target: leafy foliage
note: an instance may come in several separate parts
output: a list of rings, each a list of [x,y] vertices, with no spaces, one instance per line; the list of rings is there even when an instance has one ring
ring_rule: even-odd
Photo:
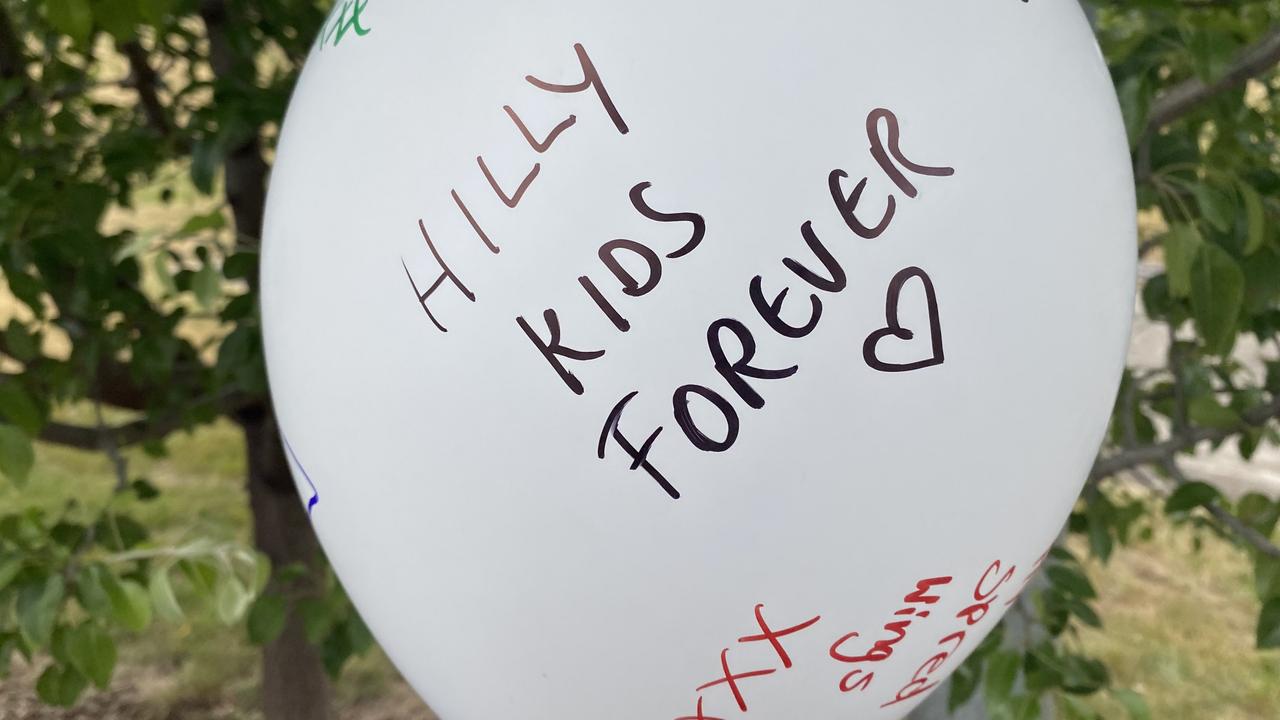
[[[34,509],[0,515],[0,607],[5,609],[0,627],[0,675],[6,669],[15,650],[29,660],[41,652],[52,658],[35,687],[43,700],[56,705],[72,705],[90,683],[103,688],[110,682],[117,660],[116,635],[146,631],[156,616],[180,622],[184,612],[175,599],[172,576],[177,576],[229,625],[239,621],[269,575],[269,563],[246,548],[199,539],[173,548],[151,544],[146,528],[116,507],[128,498],[139,499],[138,485],[119,490],[102,508],[87,508],[73,500],[57,515]]]
[[[261,185],[284,107],[303,60],[326,17],[328,3],[300,0],[254,3],[241,0],[50,0],[42,2],[0,0],[0,205],[0,267],[7,291],[0,299],[9,321],[0,328],[0,474],[21,488],[32,473],[37,439],[106,453],[118,476],[111,499],[95,505],[71,498],[62,512],[0,507],[0,667],[8,667],[14,652],[45,665],[35,688],[47,703],[71,706],[90,685],[107,686],[116,666],[120,636],[145,632],[155,622],[182,622],[188,612],[212,613],[228,625],[246,624],[252,640],[268,643],[283,630],[285,610],[300,613],[332,672],[372,641],[333,578],[298,576],[297,567],[271,575],[267,559],[249,549],[205,537],[184,538],[178,545],[152,535],[125,507],[157,497],[155,485],[128,475],[127,445],[163,455],[166,435],[227,415],[253,416],[267,407],[256,286]],[[149,220],[149,207],[189,213],[174,225]]]
[[[0,474],[19,487],[31,476],[37,439],[105,452],[118,471],[111,499],[94,507],[74,499],[59,513],[17,508],[0,509],[0,669],[17,653],[45,663],[36,688],[47,702],[71,706],[90,685],[107,686],[117,665],[117,639],[198,611],[244,627],[254,643],[272,643],[296,617],[333,674],[372,641],[332,575],[317,576],[293,564],[270,573],[262,557],[244,548],[199,537],[167,544],[129,514],[128,504],[155,499],[156,487],[128,474],[123,448],[133,444],[163,454],[165,435],[225,415],[252,414],[266,406],[256,287],[262,183],[287,98],[314,37],[335,44],[345,23],[319,0],[109,0],[0,0],[0,212],[0,268],[16,311],[0,332]],[[1246,458],[1279,438],[1280,361],[1258,370],[1232,355],[1242,339],[1274,349],[1280,332],[1280,173],[1276,135],[1280,0],[1096,0],[1099,37],[1114,75],[1132,147],[1139,206],[1151,230],[1137,251],[1163,268],[1141,288],[1144,313],[1169,331],[1169,351],[1162,367],[1129,369],[1115,407],[1112,432],[1066,532],[1095,559],[1106,562],[1120,545],[1150,539],[1144,520],[1152,511],[1230,539],[1254,560],[1258,604],[1257,647],[1280,648],[1280,552],[1273,543],[1280,504],[1257,494],[1230,501],[1211,486],[1185,476],[1176,458],[1199,447],[1234,442]],[[1151,716],[1141,696],[1113,685],[1105,666],[1074,649],[1076,628],[1102,624],[1081,557],[1058,547],[1019,612],[1040,629],[1029,633],[996,632],[971,656],[950,685],[953,705],[980,696],[995,718],[1037,718],[1048,700],[1067,718],[1096,717],[1085,697],[1106,691],[1136,720]],[[147,220],[146,208],[194,208],[174,226]],[[1167,497],[1160,506],[1129,490],[1135,477]],[[179,599],[201,597],[199,608],[181,605]]]

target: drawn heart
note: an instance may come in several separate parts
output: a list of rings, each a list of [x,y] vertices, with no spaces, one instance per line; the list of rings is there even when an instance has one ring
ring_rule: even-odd
[[[886,318],[887,326],[871,334],[866,340],[863,347],[864,359],[871,368],[883,372],[906,372],[939,365],[944,362],[944,350],[936,292],[930,277],[922,268],[910,267],[898,273],[892,280],[889,286],[886,303]],[[912,340],[915,335],[914,331],[902,327],[899,320],[899,300],[904,285],[913,278],[919,278],[923,285],[927,301],[933,354],[929,358],[904,364],[887,362],[879,358],[877,352],[880,341],[890,336],[906,341]]]

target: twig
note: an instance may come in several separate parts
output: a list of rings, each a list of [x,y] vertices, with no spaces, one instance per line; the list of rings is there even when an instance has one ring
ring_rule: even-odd
[[[1270,557],[1280,559],[1280,549],[1269,538],[1246,523],[1237,516],[1222,506],[1218,501],[1214,500],[1203,506],[1214,518],[1259,552]],[[1174,459],[1170,458],[1164,462],[1163,466],[1170,475],[1180,485],[1188,484],[1192,481],[1185,475]]]
[[[1198,78],[1191,78],[1176,85],[1155,101],[1148,115],[1147,121],[1138,143],[1137,175],[1139,182],[1150,178],[1150,144],[1160,130],[1194,111],[1198,107],[1223,92],[1239,87],[1252,78],[1275,67],[1280,61],[1280,28],[1273,28],[1258,41],[1241,52],[1223,75],[1214,82],[1207,83]]]
[[[54,422],[47,423],[38,438],[43,441],[84,450],[98,451],[112,443],[120,449],[152,440],[161,439],[187,425],[179,412],[160,418],[146,418],[115,426],[90,427]],[[215,400],[219,414],[232,415],[250,410],[261,405],[262,400],[240,393],[224,396],[221,400]]]
[[[123,50],[131,65],[134,77],[134,85],[139,95],[141,105],[150,125],[164,138],[171,137],[172,131],[166,111],[158,96],[158,91],[161,81],[150,64],[148,53],[137,39],[124,44]]]
[[[121,492],[128,487],[128,481],[127,460],[120,451],[120,446],[117,441],[117,434],[105,431],[107,427],[103,416],[101,400],[94,400],[94,407],[96,424],[103,451],[111,461],[116,477],[116,492]]]
[[[1176,433],[1164,442],[1138,448],[1128,449],[1107,457],[1099,457],[1090,474],[1090,480],[1094,481],[1145,465],[1158,464],[1204,441],[1218,442],[1234,435],[1242,428],[1232,429],[1189,428],[1180,433]],[[1261,427],[1280,416],[1280,395],[1276,395],[1270,402],[1245,411],[1241,416],[1245,427]]]

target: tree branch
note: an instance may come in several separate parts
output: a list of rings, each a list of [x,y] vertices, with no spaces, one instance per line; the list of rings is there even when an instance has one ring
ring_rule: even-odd
[[[1280,28],[1274,28],[1256,43],[1242,51],[1223,76],[1212,83],[1206,83],[1198,78],[1189,79],[1175,86],[1157,100],[1149,114],[1145,132],[1152,134],[1189,113],[1201,104],[1222,92],[1241,86],[1248,80],[1275,67],[1280,61]]]
[[[1203,506],[1213,517],[1238,537],[1263,554],[1280,560],[1280,549],[1267,536],[1250,526],[1237,516],[1222,506],[1219,501],[1215,500]],[[1164,466],[1174,480],[1180,484],[1188,484],[1190,480],[1172,458],[1165,460]]]
[[[1233,429],[1192,428],[1177,434],[1162,442],[1152,445],[1125,450],[1105,458],[1099,457],[1090,473],[1090,481],[1096,481],[1123,471],[1146,465],[1162,463],[1178,454],[1205,441],[1218,442],[1236,434],[1245,427],[1261,427],[1280,416],[1280,393],[1269,402],[1242,413],[1244,427]]]
[[[134,85],[139,95],[141,105],[150,125],[163,137],[167,138],[171,136],[172,130],[165,107],[159,99],[158,90],[161,82],[149,61],[148,53],[137,39],[124,44],[123,50],[130,63],[134,78]]]
[[[249,139],[229,151],[224,164],[224,189],[227,202],[232,210],[238,235],[256,238],[261,238],[262,222],[265,205],[267,165],[262,156],[260,137],[255,131]],[[237,54],[225,29],[230,17],[224,0],[206,0],[200,4],[200,15],[205,25],[209,46],[209,61],[216,77],[227,79],[253,76],[253,64]],[[256,290],[256,279],[250,278],[250,286]]]
[[[153,440],[161,439],[182,427],[181,421],[172,418],[166,421],[137,420],[120,426],[97,428],[53,422],[47,424],[40,434],[39,439],[43,441],[84,450],[105,452],[109,449],[125,447]]]
[[[7,103],[0,107],[0,121],[14,108],[29,101],[33,96],[33,87],[24,67],[25,61],[22,55],[21,44],[11,19],[4,6],[0,4],[0,79],[20,79],[22,84],[21,91]]]
[[[0,5],[0,78],[7,78],[26,77],[22,66],[24,62],[21,55],[20,42],[8,13],[2,5]]]
[[[1216,501],[1205,506],[1211,515],[1255,549],[1263,554],[1273,558],[1280,559],[1280,549],[1267,537],[1224,508]]]
[[[112,450],[160,439],[187,426],[187,422],[180,412],[163,417],[142,419],[115,426],[90,427],[56,422],[47,423],[37,439],[51,443],[84,450],[106,452],[110,455]],[[216,404],[219,414],[237,417],[245,413],[257,412],[263,405],[263,400],[238,393],[227,396]]]
[[[1280,61],[1280,28],[1273,28],[1258,41],[1243,50],[1220,78],[1209,84],[1198,78],[1191,78],[1176,85],[1155,101],[1148,115],[1146,124],[1138,144],[1138,180],[1143,180],[1150,176],[1150,142],[1160,130],[1190,113],[1201,105],[1223,92],[1239,87],[1252,78],[1274,68]]]
[[[151,393],[135,383],[127,366],[115,361],[103,360],[99,365],[97,371],[97,385],[93,399],[120,408],[140,411],[147,409]]]

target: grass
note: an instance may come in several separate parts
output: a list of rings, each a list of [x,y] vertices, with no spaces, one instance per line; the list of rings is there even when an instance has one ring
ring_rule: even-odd
[[[1252,565],[1243,552],[1213,534],[1199,533],[1200,547],[1196,548],[1197,532],[1159,520],[1154,523],[1154,539],[1119,550],[1107,566],[1091,560],[1089,569],[1100,596],[1098,609],[1105,622],[1104,629],[1081,631],[1082,646],[1108,663],[1115,685],[1139,691],[1146,697],[1154,718],[1177,720],[1257,720],[1280,717],[1280,652],[1258,652],[1254,646],[1259,604],[1253,589]],[[1116,704],[1100,700],[1097,705],[1109,719],[1127,717]]]

